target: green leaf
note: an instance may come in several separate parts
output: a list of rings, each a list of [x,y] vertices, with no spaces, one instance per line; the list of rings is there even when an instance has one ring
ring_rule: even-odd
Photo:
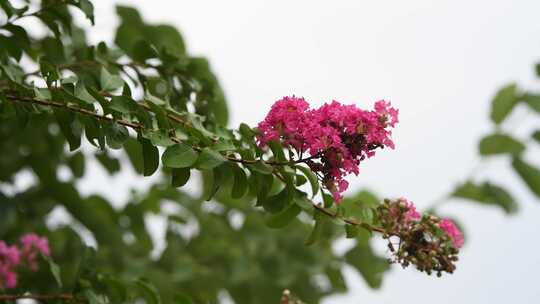
[[[89,304],[106,304],[108,303],[102,295],[99,295],[94,291],[90,289],[85,289],[83,292],[84,297],[85,297]]]
[[[114,123],[110,122],[103,125],[103,130],[106,137],[106,141],[109,147],[113,149],[122,149],[124,142],[128,139],[129,135],[127,128],[121,125]]]
[[[263,174],[268,175],[272,174],[273,170],[273,167],[267,164],[260,160],[253,164],[248,165],[248,167],[249,169],[257,172]]]
[[[135,282],[136,287],[142,296],[143,296],[146,301],[147,304],[159,304],[161,303],[161,299],[159,294],[155,286],[144,280],[140,279]]]
[[[525,149],[525,145],[508,135],[504,134],[493,134],[482,138],[479,144],[479,148],[480,154],[485,156],[489,155],[506,154],[518,155],[522,153]]]
[[[119,171],[120,169],[120,164],[119,160],[115,158],[110,156],[106,153],[96,153],[95,156],[96,158],[108,172],[109,174],[113,174]]]
[[[144,176],[151,176],[157,169],[159,165],[159,152],[157,148],[148,140],[142,137],[139,137],[139,141],[142,146],[143,159],[144,171]]]
[[[511,194],[501,187],[488,182],[481,184],[475,184],[469,181],[457,187],[452,194],[453,197],[466,199],[489,205],[497,206],[503,209],[506,213],[510,214],[516,212],[518,208],[518,206]]]
[[[212,169],[220,165],[226,161],[226,160],[223,155],[222,155],[218,152],[212,150],[208,148],[204,148],[200,154],[196,162],[196,167],[203,170],[208,169]]]
[[[504,87],[498,91],[492,102],[491,115],[490,113],[491,120],[497,124],[500,124],[510,113],[518,102],[518,90],[516,84],[511,84]]]
[[[540,130],[537,130],[530,136],[539,143],[540,143]]]
[[[110,109],[111,109],[119,112],[124,114],[128,114],[135,113],[138,109],[139,107],[137,103],[130,98],[125,96],[114,96],[111,98]]]
[[[342,271],[340,267],[339,267],[330,266],[325,269],[325,273],[329,280],[332,286],[332,291],[335,292],[345,292],[347,291],[347,287],[344,276],[343,277]]]
[[[368,237],[364,236],[358,236],[358,244],[345,254],[345,258],[346,262],[354,267],[362,276],[368,285],[372,288],[380,288],[382,283],[383,275],[390,267],[390,266],[386,259],[378,256],[374,253],[368,242]]]
[[[328,220],[325,215],[321,212],[317,211],[314,212],[314,217],[315,223],[313,227],[312,231],[304,244],[308,246],[313,244],[318,241],[321,237],[323,233],[325,224]]]
[[[237,166],[235,166],[234,171],[234,180],[231,192],[231,197],[235,199],[237,199],[243,197],[246,193],[248,189],[248,182],[245,170]]]
[[[319,183],[317,177],[309,168],[301,166],[297,166],[296,168],[298,169],[305,175],[309,182],[311,186],[312,190],[312,197],[313,197],[318,193],[319,189]]]
[[[190,167],[196,163],[198,157],[198,153],[191,147],[183,143],[178,143],[178,144],[168,147],[165,151],[162,156],[162,161],[164,166],[172,168],[185,168]]]
[[[78,178],[82,177],[84,175],[85,167],[85,157],[80,151],[75,153],[68,159],[68,164],[74,176]]]
[[[351,217],[358,221],[369,224],[373,224],[374,218],[374,209],[380,205],[380,199],[376,195],[369,191],[365,190],[361,190],[354,194],[345,198],[339,205],[339,206],[343,212],[343,216],[347,217]]]
[[[262,205],[264,209],[268,212],[273,213],[277,213],[283,210],[290,202],[289,189],[285,188],[278,193],[278,194],[267,197],[262,200]]]
[[[348,224],[346,225],[345,226],[346,234],[346,238],[356,238],[359,232],[359,229],[357,225],[354,225]]]
[[[98,102],[88,91],[84,85],[81,81],[78,81],[75,86],[75,88],[74,95],[79,99],[89,104],[92,104]]]
[[[77,5],[90,21],[91,21],[92,25],[94,25],[94,7],[92,3],[88,0],[78,0],[78,5]]]
[[[121,88],[124,84],[124,83],[121,77],[117,75],[113,75],[108,72],[104,67],[102,67],[100,77],[100,83],[102,90],[107,91],[112,91]]]
[[[143,158],[142,151],[142,146],[139,142],[139,141],[133,138],[128,138],[128,139],[124,144],[124,149],[131,163],[134,170],[139,174],[143,174],[144,172]]]
[[[530,108],[538,113],[540,113],[540,95],[530,94],[526,93],[528,94],[524,94],[523,99],[523,100]]]
[[[138,61],[140,62],[144,62],[148,59],[157,57],[158,55],[157,50],[150,44],[146,41],[144,40],[140,40],[135,43],[133,50],[133,58]]]
[[[174,298],[174,304],[193,304],[192,300],[187,296],[183,295],[175,295]]]
[[[188,181],[190,177],[190,169],[188,168],[174,168],[172,171],[172,186],[175,187],[181,187],[185,185]]]
[[[295,204],[290,204],[289,206],[280,212],[276,214],[271,215],[267,220],[266,223],[270,228],[280,228],[284,227],[297,217],[296,216],[301,212],[302,209],[297,205]]]
[[[61,289],[63,285],[62,282],[60,268],[52,259],[51,257],[44,255],[42,255],[42,256],[48,264],[49,265],[49,269],[55,280],[57,284]]]
[[[210,201],[221,187],[222,185],[226,183],[227,179],[227,178],[231,173],[228,165],[222,165],[220,166],[214,167],[212,171],[212,185],[210,189],[209,187],[209,192],[207,198],[205,200]]]
[[[277,161],[283,162],[287,162],[287,158],[285,156],[282,145],[279,142],[275,141],[270,141],[268,144],[271,149],[274,156]]]
[[[185,54],[185,47],[183,39],[179,32],[173,26],[165,25],[157,25],[155,26],[146,26],[144,30],[146,38],[152,43],[156,45],[159,50],[163,49],[171,55],[176,57],[180,57]]]
[[[255,133],[247,124],[243,123],[241,123],[239,127],[239,131],[243,138],[246,139],[250,139],[254,137]]]
[[[537,168],[527,163],[520,158],[514,158],[512,165],[515,170],[533,193],[540,198],[540,170]]]
[[[75,119],[75,114],[66,110],[60,109],[54,109],[54,113],[61,130],[63,134],[66,138],[68,142],[70,147],[70,151],[74,151],[80,147],[81,141],[82,128],[79,122]]]

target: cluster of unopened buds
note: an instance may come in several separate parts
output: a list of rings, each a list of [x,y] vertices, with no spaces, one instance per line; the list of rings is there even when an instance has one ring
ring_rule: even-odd
[[[17,272],[21,267],[25,267],[34,272],[38,270],[38,257],[41,255],[50,256],[50,250],[48,240],[33,233],[24,235],[20,239],[20,246],[14,245],[7,245],[4,241],[0,240],[0,290],[15,288],[17,285]]]
[[[394,144],[391,139],[391,130],[398,121],[398,110],[391,107],[389,102],[382,100],[375,103],[374,110],[369,111],[361,109],[354,105],[345,105],[335,101],[326,104],[316,109],[310,109],[308,103],[302,98],[293,96],[283,98],[275,102],[267,116],[258,126],[259,131],[258,142],[261,147],[265,146],[271,141],[276,141],[297,153],[299,161],[305,162],[318,176],[325,188],[331,192],[334,198],[338,203],[342,198],[342,194],[348,187],[348,182],[343,178],[350,173],[358,174],[360,162],[374,155],[376,149],[387,147],[394,148]],[[304,153],[308,153],[309,157],[303,158]]]
[[[388,246],[393,255],[392,262],[398,263],[405,267],[415,265],[418,270],[431,274],[436,273],[438,277],[444,272],[452,273],[455,269],[455,263],[458,259],[458,253],[464,242],[464,237],[455,224],[450,219],[442,219],[436,216],[427,214],[421,215],[416,209],[413,203],[403,198],[395,200],[386,200],[377,208],[378,220],[385,233],[383,237],[389,240]]]

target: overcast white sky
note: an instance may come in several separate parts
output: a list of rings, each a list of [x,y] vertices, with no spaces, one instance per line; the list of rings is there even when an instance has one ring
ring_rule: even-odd
[[[147,21],[173,24],[182,30],[191,54],[208,56],[226,91],[232,113],[232,127],[243,121],[253,125],[262,119],[273,102],[282,96],[294,94],[305,97],[315,105],[334,99],[368,108],[378,99],[390,99],[400,110],[400,123],[395,133],[396,151],[384,151],[364,165],[359,178],[351,178],[352,190],[366,186],[387,197],[404,196],[414,200],[419,207],[426,207],[464,178],[477,163],[476,141],[491,128],[488,118],[489,101],[497,88],[509,81],[517,81],[529,87],[539,87],[531,66],[540,58],[540,1],[456,1],[411,0],[407,1],[261,1],[191,1],[139,0],[119,2],[139,7]],[[439,279],[396,267],[386,276],[382,290],[373,291],[352,271],[347,271],[347,280],[351,290],[349,294],[330,298],[324,303],[434,303],[533,303],[540,295],[537,281],[540,265],[538,234],[540,226],[540,205],[508,168],[508,159],[489,161],[478,177],[487,176],[512,186],[521,207],[518,216],[507,217],[498,209],[482,208],[454,201],[443,208],[444,213],[458,218],[467,228],[467,241],[456,274]],[[117,23],[113,1],[95,0],[97,23],[92,36],[94,40],[111,40]],[[518,109],[505,127],[516,128],[518,135],[525,136],[532,126],[540,127],[539,119],[522,124],[526,109]],[[540,160],[537,149],[528,153],[529,159]],[[126,183],[117,179],[113,184]]]

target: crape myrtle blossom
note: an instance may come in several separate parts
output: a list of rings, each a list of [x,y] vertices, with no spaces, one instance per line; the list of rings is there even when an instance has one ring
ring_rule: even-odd
[[[459,229],[455,224],[455,223],[448,219],[442,219],[440,223],[439,222],[439,227],[450,237],[453,243],[457,248],[461,248],[463,246],[464,242],[464,237],[463,235]]]
[[[37,271],[38,269],[37,259],[40,254],[46,256],[50,256],[50,251],[48,241],[45,237],[39,237],[37,234],[31,233],[23,236],[20,241],[22,245],[21,252],[21,256],[24,261],[32,271]]]
[[[22,236],[20,240],[21,245],[19,248],[15,245],[10,246],[0,239],[0,290],[15,288],[17,285],[17,269],[21,267],[26,267],[33,271],[38,271],[38,266],[37,259],[39,255],[50,256],[50,250],[48,241],[45,237],[41,237],[33,233]]]
[[[17,274],[14,269],[19,265],[20,261],[20,254],[19,249],[15,246],[8,246],[5,242],[0,240],[0,289],[11,288],[16,287],[17,283]]]
[[[457,255],[464,242],[463,235],[452,221],[447,219],[442,219],[434,215],[420,214],[412,202],[404,198],[393,200],[386,199],[376,210],[380,224],[384,230],[383,238],[388,239],[388,246],[393,255],[392,261],[406,267],[412,264],[419,270],[429,274],[435,273],[439,276],[444,272],[452,273],[455,269],[455,263],[458,259]],[[398,242],[393,242],[397,238]]]
[[[281,142],[284,146],[295,150],[300,159],[304,153],[310,154],[305,162],[319,177],[326,188],[330,191],[338,203],[342,198],[342,194],[348,187],[348,183],[344,178],[350,173],[359,174],[359,165],[361,161],[373,156],[377,148],[388,147],[394,149],[394,144],[391,138],[391,130],[398,121],[398,110],[391,107],[390,103],[383,100],[376,102],[373,110],[369,111],[361,109],[354,105],[345,105],[335,101],[325,104],[317,109],[310,109],[304,98],[292,96],[283,98],[275,102],[267,116],[258,126],[260,133],[258,137],[258,144],[263,147],[273,140]]]

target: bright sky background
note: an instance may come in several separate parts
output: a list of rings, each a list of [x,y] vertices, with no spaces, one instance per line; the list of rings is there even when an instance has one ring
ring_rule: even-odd
[[[369,108],[378,99],[389,99],[400,109],[401,121],[394,135],[397,146],[396,151],[384,151],[364,164],[359,178],[352,178],[352,191],[365,186],[387,197],[406,196],[424,209],[465,178],[479,162],[476,144],[479,138],[492,129],[488,119],[489,101],[499,87],[512,80],[531,88],[540,87],[532,69],[534,63],[540,59],[540,1],[467,1],[410,0],[406,1],[261,1],[196,1],[134,0],[121,2],[139,7],[147,21],[173,24],[182,30],[191,54],[208,56],[225,89],[232,114],[232,127],[243,121],[253,125],[263,118],[273,102],[282,96],[294,94],[305,97],[317,106],[332,99]],[[511,187],[519,200],[520,210],[517,216],[508,217],[496,208],[480,208],[468,203],[451,201],[441,209],[445,214],[458,218],[466,229],[467,243],[455,274],[439,279],[395,266],[386,277],[381,290],[371,290],[351,268],[346,272],[350,293],[329,298],[325,304],[414,302],[419,303],[531,303],[540,297],[537,278],[540,268],[538,233],[540,229],[540,204],[509,169],[507,158],[488,161],[476,177],[487,176]],[[97,24],[91,39],[111,41],[117,24],[113,1],[95,0]],[[525,137],[532,127],[540,127],[539,120],[523,123],[524,118],[534,118],[522,108],[512,115],[504,128],[515,130],[518,135]],[[540,148],[526,154],[528,159],[538,161]],[[115,179],[110,185],[126,185],[131,180]]]

